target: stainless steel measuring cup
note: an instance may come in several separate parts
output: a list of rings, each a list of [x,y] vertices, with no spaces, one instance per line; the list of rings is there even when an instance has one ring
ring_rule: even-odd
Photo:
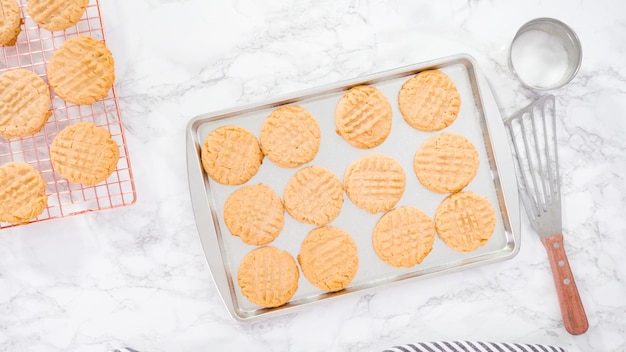
[[[537,18],[526,23],[519,29],[514,38],[509,49],[509,67],[523,85],[538,90],[547,90],[558,89],[569,83],[576,75],[581,65],[582,59],[582,48],[578,36],[569,26],[558,20],[550,18]]]

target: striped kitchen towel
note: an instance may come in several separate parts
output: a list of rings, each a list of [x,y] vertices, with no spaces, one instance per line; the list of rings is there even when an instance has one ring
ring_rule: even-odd
[[[464,341],[454,341],[450,342],[435,342],[410,344],[395,346],[382,352],[567,352],[563,348],[544,345],[532,344],[504,343],[478,342]]]

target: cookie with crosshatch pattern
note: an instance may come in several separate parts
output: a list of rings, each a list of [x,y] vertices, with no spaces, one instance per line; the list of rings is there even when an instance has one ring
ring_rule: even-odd
[[[431,137],[422,144],[414,156],[414,169],[417,177],[421,184],[432,191],[440,193],[453,193],[461,190],[470,183],[475,176],[477,172],[479,164],[478,152],[472,143],[462,135],[454,133],[443,133],[439,135]]]
[[[251,302],[260,306],[269,308],[281,306],[290,300],[298,289],[299,271],[294,258],[287,252],[270,246],[266,246],[254,250],[247,254],[240,264],[237,275],[237,281],[243,295]]]
[[[358,148],[366,149],[373,148],[383,143],[389,135],[392,125],[392,109],[390,104],[384,94],[372,86],[363,85],[352,88],[343,95],[338,104],[335,111],[335,116],[336,132],[352,145]]]
[[[224,220],[232,235],[237,236],[246,244],[255,245],[262,245],[270,243],[279,235],[283,228],[284,222],[284,208],[280,198],[269,186],[262,184],[243,187],[232,193],[225,202],[224,209]]]
[[[99,183],[105,180],[112,174],[116,167],[119,159],[119,148],[116,142],[112,139],[109,131],[90,122],[79,122],[79,123],[66,127],[54,138],[50,148],[50,158],[53,168],[58,174],[71,182],[91,186]]]
[[[403,117],[408,124],[417,129],[423,131],[438,131],[452,124],[456,119],[460,110],[461,99],[460,95],[454,83],[443,71],[437,70],[427,70],[419,73],[404,83],[398,94],[398,103],[400,111]]]
[[[338,291],[344,289],[355,277],[359,267],[359,258],[356,244],[350,235],[342,229],[331,226],[325,226],[311,230],[301,245],[300,253],[297,258],[302,270],[304,276],[310,283],[322,290],[330,292]]]
[[[261,150],[257,139],[251,132],[244,128],[236,126],[222,126],[209,133],[201,147],[201,159],[204,170],[210,177],[219,183],[227,185],[239,185],[245,183],[256,174],[263,160],[264,156]]]
[[[55,51],[50,60],[47,70],[48,82],[55,93],[65,101],[79,105],[88,105],[106,97],[113,86],[115,78],[113,55],[103,42],[94,38],[86,36],[80,36],[66,41],[60,48]]]
[[[468,191],[464,191],[450,195],[441,202],[436,211],[435,218],[435,224],[438,235],[448,246],[462,252],[468,252],[476,250],[480,246],[484,246],[492,236],[495,229],[495,211],[487,197]]]
[[[344,186],[346,193],[352,202],[358,207],[372,214],[389,210],[395,206],[402,196],[404,192],[406,183],[406,177],[403,169],[400,163],[392,157],[379,153],[373,153],[362,157],[351,163],[346,170],[344,176]]]
[[[320,166],[310,166],[300,170],[294,174],[285,187],[284,196],[284,204],[287,211],[293,218],[302,223],[307,223],[319,226],[325,225],[333,220],[339,215],[344,201],[343,188],[339,179],[332,171]]]
[[[385,214],[380,218],[375,226],[373,233],[372,240],[373,247],[378,257],[386,263],[395,267],[411,267],[422,262],[425,257],[430,253],[433,247],[435,235],[435,225],[432,219],[422,211],[416,208],[409,206],[404,206],[393,209]]]
[[[21,31],[22,20],[18,3],[14,0],[0,0],[0,45],[14,46]]]
[[[49,31],[58,31],[66,29],[76,24],[84,14],[90,0],[28,0],[26,10],[31,18],[41,27]]]
[[[260,137],[260,143],[262,151],[271,161],[280,166],[290,168],[294,168],[309,162],[315,158],[320,146],[320,129],[316,119],[310,112],[299,106],[284,106],[275,110],[267,117],[262,126]]]
[[[22,69],[13,69],[0,75],[0,136],[6,138],[25,137],[35,134],[41,130],[48,120],[52,113],[50,109],[51,104],[50,93],[47,84],[38,75],[31,71]]]
[[[27,223],[41,214],[47,205],[47,196],[45,193],[46,183],[40,173],[32,165],[22,162],[10,162],[0,166],[0,222],[6,222],[14,224],[18,224]]]

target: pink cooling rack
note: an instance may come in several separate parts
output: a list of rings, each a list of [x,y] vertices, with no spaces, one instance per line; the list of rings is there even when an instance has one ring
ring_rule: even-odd
[[[34,222],[95,211],[125,206],[135,203],[136,197],[135,187],[115,87],[107,97],[91,105],[79,106],[65,102],[51,91],[52,107],[52,115],[42,130],[33,137],[6,139],[0,137],[0,165],[12,161],[22,161],[30,164],[40,171],[47,184],[46,192],[48,196],[47,208]],[[53,170],[49,157],[49,147],[56,135],[65,127],[81,121],[92,122],[109,130],[120,149],[120,158],[115,171],[107,180],[97,185],[89,187],[71,183],[61,177]],[[12,69],[19,68],[31,70],[47,81],[46,72],[48,62],[54,52],[67,40],[77,36],[90,36],[100,40],[106,40],[101,19],[99,1],[91,0],[85,13],[76,25],[63,31],[50,32],[40,27],[30,18],[25,10],[27,0],[19,0],[24,23],[16,45],[11,47],[1,46],[0,63],[0,74]],[[0,229],[15,226],[7,223],[0,223]]]

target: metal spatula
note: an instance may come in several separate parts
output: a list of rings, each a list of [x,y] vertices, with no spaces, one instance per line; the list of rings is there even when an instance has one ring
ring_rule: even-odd
[[[552,270],[564,323],[566,330],[573,335],[583,334],[588,328],[588,321],[571,271],[563,244],[561,213],[560,183],[558,167],[556,136],[555,103],[553,95],[546,95],[504,121],[512,144],[521,199],[532,226],[539,236],[547,252]]]

